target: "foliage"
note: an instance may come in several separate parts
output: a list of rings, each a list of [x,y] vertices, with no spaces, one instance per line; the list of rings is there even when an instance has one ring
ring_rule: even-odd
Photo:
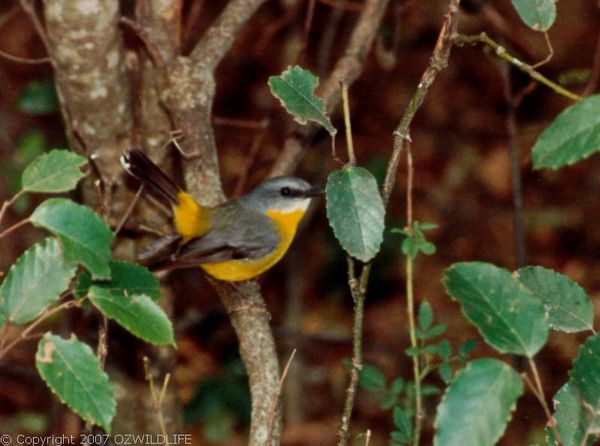
[[[306,124],[308,120],[317,122],[327,129],[330,135],[335,135],[337,131],[333,126],[325,111],[325,107],[322,100],[314,95],[314,90],[318,84],[318,78],[309,71],[298,66],[290,67],[279,76],[274,76],[270,77],[268,82],[272,93],[281,103],[299,124]]]
[[[109,226],[91,209],[64,198],[50,198],[39,205],[30,217],[22,221],[50,231],[54,236],[31,246],[11,267],[0,288],[0,323],[27,324],[24,334],[55,312],[90,301],[105,317],[116,321],[133,334],[153,344],[175,344],[171,322],[157,303],[160,293],[158,280],[144,267],[112,259],[111,244],[114,236]],[[100,426],[109,433],[116,406],[113,389],[99,359],[88,345],[78,340],[73,333],[68,341],[47,331],[39,342],[36,358],[36,366],[43,380],[60,399],[85,420]],[[84,175],[80,168],[87,160],[66,150],[53,150],[34,159],[24,170],[20,194],[27,192],[65,192],[73,189]],[[74,281],[78,264],[85,268]],[[0,357],[8,351],[0,348]]]
[[[532,150],[533,165],[535,169],[548,168],[555,169],[572,164],[588,157],[600,150],[600,120],[597,111],[600,107],[600,95],[593,95],[567,108],[541,133]]]
[[[329,176],[326,188],[327,212],[329,222],[337,239],[349,255],[365,262],[373,258],[378,252],[383,239],[384,221],[384,209],[375,178],[366,169],[359,167],[347,167],[340,170],[333,171]]]
[[[556,7],[555,0],[512,0],[513,5],[523,22],[533,30],[545,32],[552,26],[556,18]]]

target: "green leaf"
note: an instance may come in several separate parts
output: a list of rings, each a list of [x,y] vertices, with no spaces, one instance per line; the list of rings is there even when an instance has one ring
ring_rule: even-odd
[[[520,281],[535,295],[542,301],[547,315],[550,327],[554,329],[566,332],[574,332],[593,329],[593,307],[590,299],[583,288],[569,278],[552,270],[537,266],[518,269]]]
[[[329,118],[326,114],[324,105],[322,100],[314,95],[314,90],[318,84],[318,78],[309,71],[298,66],[290,67],[279,76],[273,76],[269,78],[268,83],[272,93],[281,103],[290,114],[292,114],[297,122],[304,125],[310,120],[315,121],[322,125],[331,135],[335,135],[337,131],[333,126]]]
[[[433,311],[431,305],[427,301],[423,301],[419,307],[418,314],[419,328],[424,331],[430,328],[433,321]]]
[[[156,345],[175,345],[173,329],[171,322],[160,306],[149,297],[143,294],[124,295],[121,289],[113,289],[92,284],[89,289],[88,295],[92,304],[98,308],[103,315],[117,322],[133,334],[143,340]]]
[[[68,289],[71,278],[75,275],[76,267],[64,265],[61,255],[61,248],[58,241],[53,238],[48,238],[42,242],[32,245],[16,262],[10,269],[0,289],[4,311],[10,321],[19,324],[23,324],[36,318],[49,305],[57,300],[64,291]]]
[[[585,417],[593,427],[593,433],[600,433],[600,375],[597,370],[600,370],[600,336],[595,335],[588,338],[580,347],[578,355],[573,361],[573,368],[570,373],[571,378],[570,382],[574,390],[578,393],[580,402],[585,413]]]
[[[438,336],[444,333],[448,325],[444,324],[439,324],[434,326],[421,335],[421,339],[428,340]]]
[[[29,83],[21,93],[17,101],[17,108],[24,113],[35,116],[47,114],[55,112],[58,110],[58,100],[54,84],[51,80],[46,80],[42,81],[34,81]]]
[[[444,282],[449,295],[461,303],[463,312],[478,329],[488,344],[500,352],[519,354],[533,357],[546,342],[548,335],[548,324],[541,301],[512,276],[509,271],[484,262],[467,262],[455,264],[446,270]]]
[[[52,391],[57,395],[59,399],[85,420],[100,426],[110,434],[111,428],[111,422],[115,414],[116,408],[114,393],[106,372],[102,370],[98,359],[89,346],[81,342],[73,335],[69,340],[48,333],[39,342],[36,357],[36,366],[40,375]]]
[[[451,382],[453,374],[452,366],[448,363],[446,362],[439,365],[438,372],[442,380],[447,384]]]
[[[392,394],[388,394],[383,397],[380,403],[380,408],[383,410],[388,410],[395,406],[397,402],[397,398],[396,395]]]
[[[418,221],[414,221],[412,227],[403,229],[397,228],[393,228],[390,232],[403,235],[406,237],[402,240],[401,249],[404,255],[414,260],[420,252],[426,255],[430,255],[436,253],[436,246],[432,243],[426,240],[424,231],[434,229],[438,227],[438,224],[428,223],[422,223]]]
[[[398,377],[392,382],[391,386],[391,390],[392,394],[397,395],[398,395],[404,390],[405,384],[405,383],[402,377]]]
[[[374,391],[381,390],[385,388],[385,377],[382,371],[378,368],[374,366],[367,364],[363,364],[363,367],[359,375],[359,385],[364,388],[368,390]]]
[[[458,373],[438,406],[435,427],[434,445],[447,446],[482,446],[495,444],[504,431],[509,420],[518,398],[523,392],[523,384],[517,373],[505,363],[494,359],[478,359],[468,363],[465,369]]]
[[[474,339],[468,339],[461,344],[459,348],[459,355],[462,357],[467,357],[474,349],[477,345],[478,341]]]
[[[556,18],[556,0],[512,0],[513,5],[522,21],[529,27],[534,30],[543,32],[548,30],[553,24]]]
[[[16,149],[10,159],[0,165],[0,174],[4,175],[9,194],[13,195],[21,190],[21,180],[22,172],[26,166],[37,156],[43,153],[46,147],[46,141],[43,133],[37,130],[33,130],[23,134],[18,141]],[[20,214],[26,209],[30,201],[30,197],[26,195],[22,195],[12,206],[15,211]]]
[[[383,240],[384,220],[384,205],[375,179],[366,169],[359,167],[348,167],[343,169],[334,171],[329,175],[326,190],[328,219],[336,237],[346,252],[351,256],[365,262],[373,258],[379,250]]]
[[[600,432],[600,417],[598,413],[594,414],[583,406],[583,402],[577,389],[573,387],[571,383],[566,383],[556,394],[553,399],[555,411],[554,416],[563,446],[580,446],[583,439],[587,434],[589,438],[586,444],[592,444],[595,438],[592,434]],[[554,438],[551,445],[559,445]]]
[[[452,347],[448,340],[447,339],[443,339],[438,345],[438,353],[441,359],[445,361],[449,360],[452,353]]]
[[[534,169],[548,168],[556,169],[566,165],[570,165],[580,160],[588,157],[600,149],[600,95],[596,94],[582,100],[564,110],[540,135],[532,150],[532,160]]]
[[[22,177],[22,186],[23,190],[31,192],[64,192],[74,189],[78,182],[84,175],[80,168],[87,162],[86,158],[67,150],[53,150],[36,158],[25,170]]]
[[[392,433],[392,438],[394,441],[405,442],[409,442],[412,438],[413,432],[412,425],[412,421],[405,411],[400,407],[394,407],[392,415],[393,417],[393,421],[396,431]]]
[[[110,273],[109,262],[111,258],[110,246],[113,235],[108,225],[94,212],[88,208],[63,198],[48,199],[40,205],[30,217],[30,221],[36,226],[44,228],[56,235],[62,243],[64,260],[68,263],[81,263],[90,271],[94,279],[110,279]]]
[[[89,273],[85,271],[78,275],[78,281],[75,287],[75,294],[79,299],[87,295],[91,286],[107,289],[114,295],[123,297],[143,294],[149,297],[156,302],[161,298],[160,283],[157,277],[150,271],[146,267],[123,261],[110,261],[110,280],[93,281]]]

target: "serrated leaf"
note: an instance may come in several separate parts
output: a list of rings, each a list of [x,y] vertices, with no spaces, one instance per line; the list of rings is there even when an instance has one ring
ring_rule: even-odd
[[[114,320],[134,335],[147,342],[158,345],[175,345],[173,329],[171,322],[160,306],[149,297],[143,294],[124,295],[121,290],[108,288],[92,284],[89,289],[88,296],[93,305],[98,308],[103,315]]]
[[[44,201],[31,215],[30,220],[34,225],[48,230],[57,236],[63,245],[63,255],[66,262],[72,264],[82,264],[91,272],[93,279],[110,279],[110,273],[109,262],[111,258],[110,246],[113,235],[108,225],[94,212],[88,208],[63,198],[55,198]]]
[[[75,275],[76,267],[72,265],[68,266],[63,263],[61,249],[58,241],[52,237],[32,245],[15,263],[10,269],[0,289],[0,294],[4,313],[11,322],[22,324],[35,319],[49,305],[57,300],[64,291],[68,289],[71,278]]]
[[[143,294],[151,298],[155,302],[161,298],[160,283],[157,277],[150,271],[146,267],[123,261],[110,261],[110,280],[93,281],[89,273],[85,271],[79,274],[77,283],[75,286],[75,294],[78,298],[82,298],[88,294],[89,289],[92,285],[109,290],[114,296],[130,296]]]
[[[23,173],[22,180],[22,186],[23,190],[31,192],[64,192],[74,189],[79,181],[84,175],[80,168],[87,162],[86,158],[67,150],[53,150],[37,157],[32,163],[28,165]]]
[[[17,101],[17,108],[24,113],[31,115],[36,116],[52,113],[58,111],[58,100],[54,83],[50,80],[45,80],[41,81],[33,81],[28,84],[21,93]]]
[[[458,373],[438,406],[435,427],[434,445],[447,446],[487,446],[495,444],[504,431],[509,420],[518,398],[523,392],[523,384],[517,373],[509,365],[494,359],[478,359],[468,363],[465,369]]]
[[[556,18],[556,0],[512,0],[513,5],[522,21],[529,27],[534,30],[543,32],[548,30],[553,24]]]
[[[588,440],[585,444],[593,444],[595,436],[590,434],[599,433],[600,423],[600,418],[597,413],[595,418],[593,414],[585,409],[578,391],[570,383],[566,383],[556,394],[553,398],[555,412],[554,416],[560,436],[562,446],[580,446],[584,436],[588,435]],[[558,444],[552,433],[552,440],[551,444],[557,446]]]
[[[368,390],[374,391],[381,390],[385,388],[385,377],[382,371],[378,368],[374,366],[367,364],[363,364],[363,367],[360,372],[359,377],[359,382],[360,386]]]
[[[547,321],[541,301],[512,276],[509,271],[483,262],[456,263],[445,271],[444,283],[450,296],[461,303],[463,312],[472,324],[476,326],[487,343],[502,353],[512,353],[533,357],[546,342],[549,330]]]
[[[333,126],[329,118],[326,114],[324,105],[322,100],[314,95],[314,91],[318,84],[318,78],[309,71],[298,66],[290,67],[279,76],[273,76],[269,78],[268,82],[271,92],[281,103],[288,112],[293,115],[296,121],[301,124],[306,124],[308,120],[316,121],[320,124],[328,131],[330,135],[334,135],[338,132]]]
[[[574,332],[593,329],[593,308],[590,298],[582,287],[569,278],[552,270],[537,266],[518,269],[520,281],[535,295],[542,301],[551,328],[566,332]]]
[[[541,133],[532,150],[532,159],[534,169],[548,168],[555,169],[572,164],[591,155],[600,149],[600,95],[597,94],[586,98],[567,108]]]
[[[424,331],[431,327],[433,320],[433,311],[431,305],[427,301],[423,301],[419,307],[418,314],[419,328]]]
[[[585,413],[586,419],[591,420],[590,424],[593,428],[592,433],[600,433],[600,375],[597,370],[600,370],[600,336],[596,335],[588,338],[583,345],[581,345],[577,356],[573,361],[573,368],[570,372],[570,383],[579,396],[580,403]]]
[[[328,219],[336,237],[346,252],[351,256],[365,262],[373,258],[379,250],[383,240],[384,220],[384,205],[375,179],[366,169],[359,167],[348,167],[343,169],[334,171],[329,175],[326,188],[327,202],[326,206]]]
[[[68,340],[47,332],[39,342],[36,357],[36,366],[40,375],[52,391],[57,395],[59,399],[85,420],[100,426],[110,434],[111,428],[111,422],[116,412],[116,404],[113,390],[106,373],[102,370],[98,359],[89,346],[79,341],[74,335]]]

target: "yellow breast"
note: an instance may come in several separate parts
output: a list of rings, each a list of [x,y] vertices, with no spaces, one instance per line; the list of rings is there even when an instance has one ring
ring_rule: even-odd
[[[281,259],[288,249],[295,235],[297,227],[304,214],[304,210],[296,210],[291,212],[273,211],[268,211],[267,214],[275,224],[276,229],[280,237],[279,246],[263,258],[255,259],[243,259],[204,264],[200,265],[208,274],[220,280],[229,281],[242,281],[249,280],[258,276],[270,268]]]

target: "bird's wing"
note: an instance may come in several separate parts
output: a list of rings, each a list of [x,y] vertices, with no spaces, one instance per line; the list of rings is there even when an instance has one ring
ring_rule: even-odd
[[[268,216],[230,205],[215,209],[212,221],[212,227],[207,233],[200,237],[194,238],[183,244],[153,265],[153,269],[166,269],[195,266],[207,263],[215,263],[229,260],[252,259],[264,257],[276,249],[280,241],[280,236]]]

